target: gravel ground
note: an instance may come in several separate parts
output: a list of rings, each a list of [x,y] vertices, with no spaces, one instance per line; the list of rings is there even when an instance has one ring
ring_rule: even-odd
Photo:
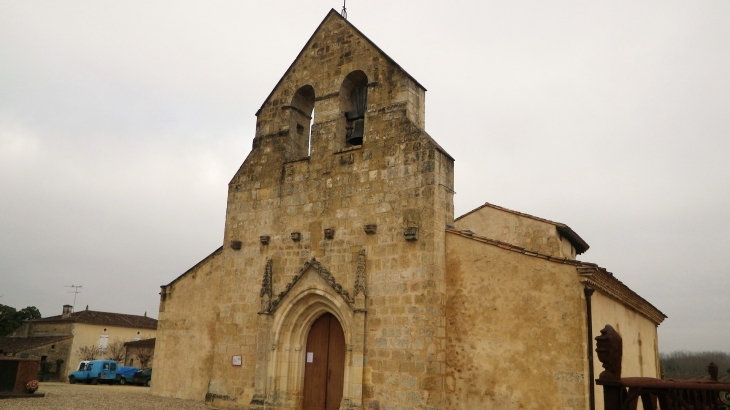
[[[38,393],[45,393],[45,397],[41,398],[7,399],[0,399],[0,409],[15,409],[104,410],[147,410],[170,409],[193,410],[208,410],[212,408],[200,402],[151,396],[149,387],[127,386],[92,385],[60,383],[40,383]]]

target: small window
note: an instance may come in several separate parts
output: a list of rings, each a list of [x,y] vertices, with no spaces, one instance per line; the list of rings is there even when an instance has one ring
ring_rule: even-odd
[[[116,371],[117,367],[116,363],[111,363],[111,368],[109,369],[113,372]]]
[[[51,350],[55,350],[55,344],[51,346]]]
[[[98,344],[98,348],[101,352],[105,352],[108,346],[108,342],[109,336],[107,335],[102,335],[104,334],[100,335]]]

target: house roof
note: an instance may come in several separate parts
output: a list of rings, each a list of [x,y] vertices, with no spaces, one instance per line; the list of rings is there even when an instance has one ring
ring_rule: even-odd
[[[83,310],[71,313],[70,318],[63,318],[62,315],[33,320],[33,323],[64,322],[71,322],[97,325],[108,326],[113,326],[134,328],[157,329],[157,319],[151,318],[144,316],[87,310]]]
[[[447,227],[446,232],[500,248],[505,250],[523,254],[527,256],[544,259],[551,262],[575,266],[577,274],[584,278],[583,283],[632,308],[659,325],[667,316],[616,278],[604,268],[598,266],[597,264],[543,254],[514,245],[475,234],[467,229],[463,231]]]
[[[426,88],[422,85],[373,42],[350,22],[339,14],[335,9],[332,8],[317,28],[292,63],[287,69],[265,100],[260,108],[256,113],[257,117],[261,111],[282,82],[291,71],[295,64],[305,52],[326,21],[332,17],[337,18],[344,22],[373,47],[381,53],[388,61],[399,69],[417,85],[426,91]]]
[[[123,344],[125,347],[132,348],[155,348],[156,338],[149,338],[151,339],[146,339],[134,341],[126,342]]]
[[[6,353],[17,353],[47,345],[54,344],[66,340],[72,339],[74,336],[48,336],[46,337],[11,337],[0,338],[0,350]]]
[[[455,219],[456,221],[482,209],[486,207],[506,212],[538,221],[554,225],[559,233],[570,241],[575,248],[577,254],[581,254],[587,251],[590,247],[578,234],[565,224],[538,217],[485,202],[484,204],[462,215]]]

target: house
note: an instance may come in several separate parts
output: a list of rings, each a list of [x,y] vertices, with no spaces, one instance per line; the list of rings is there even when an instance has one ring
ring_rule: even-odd
[[[251,152],[229,183],[225,231],[221,247],[162,288],[152,394],[208,401],[219,408],[264,409],[589,409],[593,401],[602,406],[592,381],[602,369],[594,367],[593,338],[608,323],[623,335],[626,373],[658,376],[657,327],[666,316],[603,268],[575,259],[590,248],[569,226],[488,204],[454,220],[454,160],[425,130],[425,88],[348,21],[332,9],[258,110],[256,130]]]
[[[61,315],[29,321],[6,338],[0,338],[0,349],[7,354],[40,359],[42,367],[44,362],[50,362],[48,371],[56,374],[64,382],[68,373],[74,370],[81,360],[79,348],[92,346],[98,350],[99,358],[103,357],[105,348],[116,340],[122,341],[146,339],[156,336],[157,320],[146,316],[133,315],[89,310],[74,312],[72,306],[64,305]]]
[[[124,343],[125,353],[123,363],[127,366],[135,366],[141,368],[141,369],[151,367],[153,366],[155,345],[156,339],[151,337],[150,339],[136,340]]]

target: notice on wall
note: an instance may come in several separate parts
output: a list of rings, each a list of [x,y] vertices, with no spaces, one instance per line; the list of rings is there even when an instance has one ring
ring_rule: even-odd
[[[313,363],[313,352],[307,352],[307,360],[306,358],[307,363]]]
[[[242,364],[242,356],[238,355],[239,356],[232,356],[232,365],[235,366],[241,366]]]

